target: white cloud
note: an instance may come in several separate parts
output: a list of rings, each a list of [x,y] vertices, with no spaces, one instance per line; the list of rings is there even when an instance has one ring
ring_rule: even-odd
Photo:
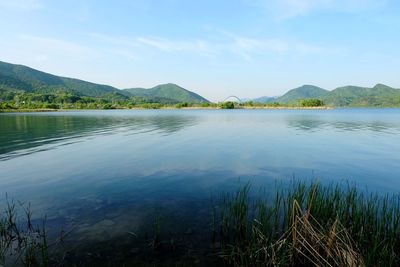
[[[181,53],[197,56],[217,58],[228,53],[238,56],[245,60],[252,60],[256,56],[263,55],[283,57],[283,56],[294,53],[303,55],[321,53],[324,49],[318,46],[296,41],[292,41],[280,39],[268,38],[257,38],[241,36],[226,32],[222,32],[218,39],[211,40],[199,39],[181,39],[177,40],[155,37],[139,37],[133,38],[108,36],[101,34],[90,34],[90,36],[107,43],[113,46],[116,50],[120,51],[127,48],[134,50],[137,54],[141,54],[140,51],[152,51],[169,54],[174,53]]]
[[[205,56],[211,56],[216,52],[213,47],[210,43],[203,40],[198,39],[176,40],[169,39],[157,37],[136,37],[132,38],[128,37],[114,36],[104,34],[96,33],[90,33],[89,36],[103,42],[114,46],[118,51],[122,47],[138,50],[145,48],[149,48],[154,50],[163,52],[168,53],[172,53],[176,52],[193,54]]]
[[[278,38],[257,38],[245,36],[238,35],[223,31],[223,34],[228,37],[228,42],[223,46],[227,49],[241,57],[246,60],[250,60],[258,56],[262,55],[267,56],[271,58],[275,56],[281,58],[286,56],[295,55],[320,54],[326,50],[318,45],[310,44],[295,40],[290,40]]]
[[[226,32],[222,33],[229,38],[229,41],[225,44],[228,50],[235,54],[239,55],[241,57],[246,60],[251,60],[254,54],[269,54],[271,53],[276,55],[281,56],[289,50],[289,45],[287,41],[282,40],[278,39],[260,38],[254,38],[245,36],[241,36]]]
[[[163,38],[149,37],[140,37],[136,39],[138,43],[150,47],[152,47],[161,51],[168,52],[179,52],[196,54],[201,55],[208,56],[212,55],[216,53],[216,47],[211,43],[204,40],[194,39],[196,40],[172,40]]]

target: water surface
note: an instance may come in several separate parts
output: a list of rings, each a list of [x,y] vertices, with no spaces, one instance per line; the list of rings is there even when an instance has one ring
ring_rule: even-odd
[[[333,110],[145,110],[0,114],[0,198],[5,199],[6,193],[14,199],[30,203],[37,216],[46,214],[50,225],[55,229],[61,226],[71,229],[76,239],[104,241],[131,231],[135,231],[148,222],[149,213],[164,214],[181,222],[179,226],[165,219],[171,230],[192,233],[193,229],[189,226],[200,222],[209,215],[206,207],[212,193],[234,189],[239,181],[250,181],[255,187],[262,186],[268,187],[276,180],[286,180],[296,177],[300,179],[319,179],[323,181],[352,181],[361,187],[384,192],[398,192],[400,188],[400,109],[339,109]]]

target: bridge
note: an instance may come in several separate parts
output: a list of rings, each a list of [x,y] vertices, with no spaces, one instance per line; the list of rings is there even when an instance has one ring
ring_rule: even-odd
[[[232,96],[229,96],[222,101],[223,102],[227,102],[228,99],[233,98],[239,102],[240,103],[242,103],[242,100],[238,97],[234,95],[230,95]]]

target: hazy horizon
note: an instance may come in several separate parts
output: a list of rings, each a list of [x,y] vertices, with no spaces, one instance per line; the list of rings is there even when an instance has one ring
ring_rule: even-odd
[[[267,0],[207,1],[192,3],[180,0],[150,1],[116,1],[108,3],[89,1],[70,1],[20,0],[10,1],[0,0],[0,22],[8,27],[0,28],[0,61],[24,65],[56,75],[75,78],[113,86],[120,89],[134,87],[148,88],[165,83],[174,83],[197,93],[212,101],[218,101],[230,95],[246,98],[283,95],[286,91],[305,84],[311,84],[330,90],[340,86],[353,85],[372,87],[379,82],[396,88],[400,87],[397,64],[400,58],[400,52],[397,46],[399,41],[400,19],[398,15],[400,4],[392,0],[281,0]]]

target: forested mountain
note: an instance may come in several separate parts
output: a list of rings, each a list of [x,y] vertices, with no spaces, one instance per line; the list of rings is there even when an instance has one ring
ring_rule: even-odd
[[[146,102],[167,103],[208,103],[209,101],[199,95],[174,84],[167,84],[159,85],[150,89],[144,89],[140,88],[132,89],[120,90],[111,86],[98,84],[93,83],[77,79],[62,77],[36,70],[27,66],[12,64],[0,61],[0,92],[12,92],[47,95],[67,95],[79,97],[88,97],[125,100],[132,98],[138,101]]]
[[[36,70],[26,66],[12,64],[0,61],[0,102],[7,102],[18,107],[20,102],[31,103],[41,102],[46,103],[55,103],[59,104],[81,102],[85,104],[97,102],[103,103],[109,103],[113,101],[125,101],[125,104],[134,105],[141,103],[156,103],[165,104],[188,103],[194,104],[209,103],[208,99],[172,83],[159,85],[149,89],[139,88],[133,88],[121,90],[111,86],[98,84],[76,79],[58,76]],[[252,101],[258,103],[277,103],[281,105],[298,105],[302,100],[313,99],[321,100],[326,106],[343,107],[400,107],[400,90],[382,84],[378,84],[371,88],[355,86],[344,86],[331,91],[312,85],[305,85],[291,90],[279,97],[261,97]]]
[[[316,86],[310,85],[303,85],[303,86],[293,89],[289,91],[282,96],[277,98],[275,101],[281,103],[288,103],[299,100],[299,99],[318,98],[323,98],[330,93],[329,92],[329,91]]]
[[[122,96],[124,95],[129,96],[125,92],[110,86],[97,84],[76,79],[57,76],[33,69],[29,67],[2,62],[0,60],[0,89],[5,90],[18,91],[47,94],[69,93],[84,96],[98,97],[108,94],[117,94]]]
[[[382,84],[378,84],[371,88],[355,86],[346,86],[337,88],[331,91],[326,90],[316,86],[306,85],[293,89],[289,91],[281,97],[273,98],[264,97],[260,99],[268,100],[259,103],[269,103],[276,102],[284,105],[287,104],[298,104],[300,100],[311,99],[318,99],[323,101],[325,105],[336,107],[400,107],[400,89],[396,89]],[[257,102],[257,98],[253,101]]]
[[[157,102],[159,101],[166,102],[176,102],[199,103],[208,103],[209,101],[197,94],[187,90],[175,84],[169,83],[167,84],[162,84],[149,89],[139,88],[133,88],[123,90],[129,92],[132,96],[148,98],[153,99]]]

